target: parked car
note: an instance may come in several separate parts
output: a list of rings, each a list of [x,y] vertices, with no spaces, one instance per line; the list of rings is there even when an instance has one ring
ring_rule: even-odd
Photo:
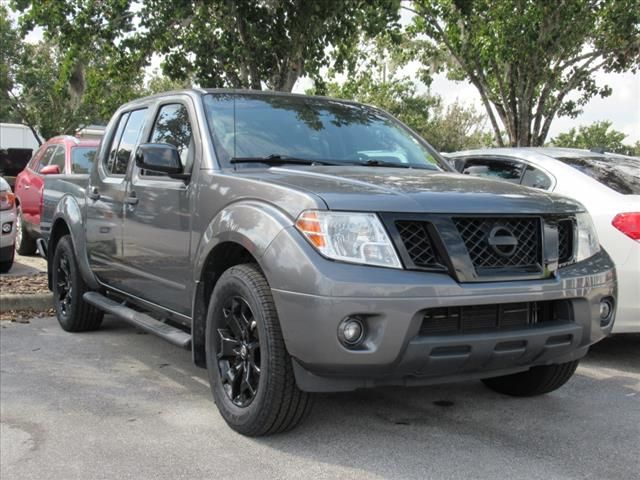
[[[14,190],[17,198],[17,227],[16,249],[20,255],[33,255],[36,251],[36,241],[41,235],[40,220],[43,207],[44,175],[73,174],[88,174],[99,140],[80,140],[70,136],[59,136],[49,140],[38,149],[22,172],[17,176]]]
[[[8,149],[0,149],[0,176],[4,177],[7,182],[13,190],[15,184],[16,176],[24,169],[32,156],[33,150],[26,148],[10,148]]]
[[[350,102],[288,94],[197,89],[148,97],[122,106],[109,123],[88,179],[66,176],[46,178],[44,220],[52,227],[39,244],[47,252],[49,277],[60,327],[70,332],[97,329],[106,311],[191,351],[196,365],[207,368],[214,399],[223,418],[234,429],[246,435],[265,435],[291,429],[309,413],[313,392],[342,391],[381,385],[421,385],[481,378],[493,390],[515,396],[541,395],[567,382],[592,344],[609,335],[615,318],[616,288],[614,264],[600,246],[589,215],[575,200],[513,185],[456,174],[429,144],[381,110]],[[59,198],[55,207],[47,198]]]
[[[458,171],[477,176],[495,178],[568,196],[577,200],[585,206],[593,219],[600,241],[615,262],[618,278],[618,305],[614,333],[640,332],[640,158],[611,154],[601,154],[585,150],[553,148],[499,148],[458,152],[447,156]]]
[[[5,273],[9,272],[13,265],[15,252],[16,216],[15,197],[7,181],[2,177],[0,177],[0,269],[0,273]]]

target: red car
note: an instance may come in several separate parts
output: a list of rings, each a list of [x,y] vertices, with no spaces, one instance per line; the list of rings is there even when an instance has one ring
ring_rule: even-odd
[[[37,150],[23,171],[19,173],[16,179],[14,191],[16,196],[17,211],[16,238],[16,251],[22,255],[30,255],[36,252],[36,241],[40,234],[40,220],[43,202],[44,175],[59,174],[85,174],[89,173],[99,141],[95,140],[81,140],[71,136],[58,136],[47,141]]]

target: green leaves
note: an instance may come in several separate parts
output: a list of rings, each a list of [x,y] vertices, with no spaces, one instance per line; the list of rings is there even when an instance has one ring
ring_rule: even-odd
[[[7,56],[3,55],[2,70],[2,91],[12,119],[28,125],[44,139],[61,134],[74,134],[80,127],[93,123],[105,123],[119,105],[142,94],[143,67],[146,62],[145,54],[132,49],[130,34],[133,24],[128,1],[118,0],[54,1],[31,2],[22,0],[15,0],[12,5],[23,12],[17,26],[12,25],[7,7],[2,6],[0,13],[3,38],[7,37]],[[44,27],[44,40],[35,44],[24,42],[24,35],[36,25]]]
[[[560,134],[551,140],[552,146],[561,147],[587,149],[602,149],[608,152],[617,153],[636,156],[640,155],[640,142],[633,146],[623,144],[627,134],[611,129],[612,123],[609,121],[599,121],[587,126],[581,126]]]
[[[512,146],[543,145],[552,121],[558,115],[576,116],[592,97],[610,95],[610,88],[596,84],[593,74],[597,71],[636,71],[640,62],[640,10],[635,0],[567,0],[560,2],[549,2],[525,0],[414,0],[409,8],[416,14],[409,34],[426,45],[425,37],[450,56],[448,73],[451,78],[466,78],[478,89],[492,124],[497,143],[501,144],[503,128]],[[416,58],[424,61],[426,54],[417,52]]]
[[[144,3],[140,15],[143,32],[137,39],[152,50],[165,56],[164,73],[173,79],[192,78],[203,87],[227,87],[260,89],[264,86],[272,90],[290,91],[299,77],[306,75],[318,80],[322,68],[327,67],[342,71],[353,65],[359,54],[358,44],[362,38],[373,36],[385,30],[398,19],[399,0],[379,0],[375,2],[364,0],[324,0],[320,1],[278,0],[263,1],[219,0],[208,2],[174,2],[170,0],[151,0]]]

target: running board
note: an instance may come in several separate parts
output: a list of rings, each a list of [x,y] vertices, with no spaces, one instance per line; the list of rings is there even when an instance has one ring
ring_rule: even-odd
[[[170,343],[189,350],[191,344],[191,335],[188,333],[164,323],[144,313],[138,312],[124,305],[106,297],[96,292],[86,292],[83,296],[84,301],[108,313],[112,314],[145,331],[158,336],[162,338]]]

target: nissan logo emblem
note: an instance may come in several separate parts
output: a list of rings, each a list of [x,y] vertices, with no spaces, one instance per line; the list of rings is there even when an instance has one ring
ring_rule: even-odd
[[[490,232],[487,239],[488,243],[494,252],[499,255],[505,257],[510,257],[515,253],[518,245],[518,240],[508,228],[501,226],[495,226]]]

